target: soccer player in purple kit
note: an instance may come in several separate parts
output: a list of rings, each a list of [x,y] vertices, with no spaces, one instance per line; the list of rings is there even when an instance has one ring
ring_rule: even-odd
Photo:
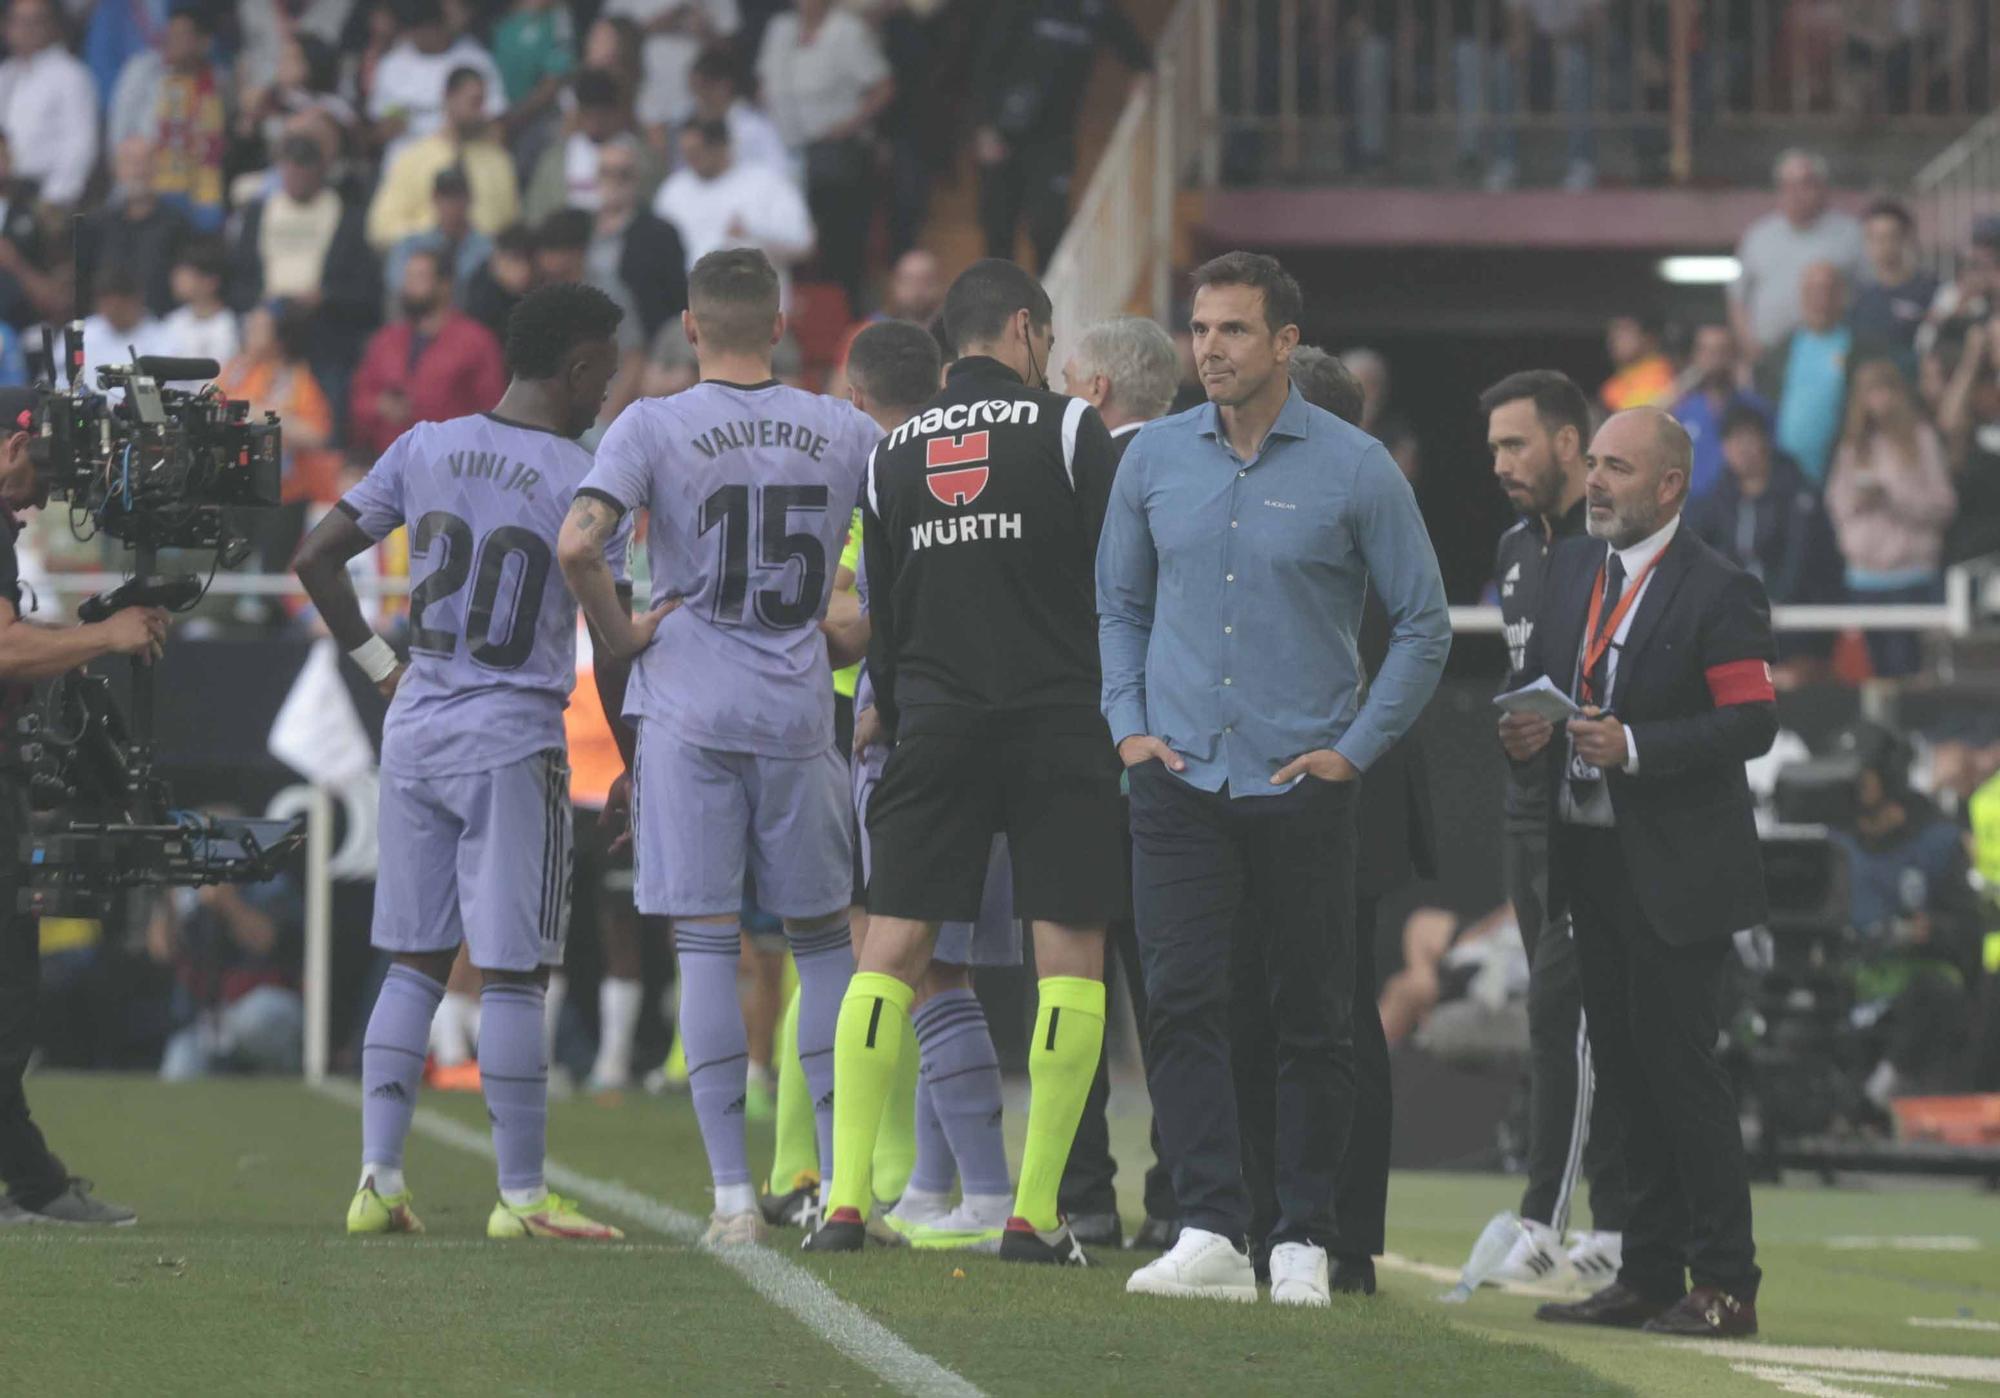
[[[392,701],[384,727],[373,943],[394,956],[363,1038],[363,1172],[346,1220],[350,1234],[421,1232],[402,1167],[432,1019],[461,941],[481,975],[480,1062],[502,1193],[486,1224],[489,1238],[613,1239],[623,1236],[545,1187],[547,1097],[543,1007],[548,970],[561,964],[568,912],[571,839],[563,712],[575,681],[575,602],[552,574],[557,531],[592,458],[574,439],[594,422],[619,361],[613,337],[622,313],[601,291],[570,283],[536,290],[512,314],[506,349],[512,380],[494,411],[408,429],[301,545],[294,567],[335,638]],[[345,563],[407,522],[415,580],[410,599],[410,660],[403,664],[363,618]],[[625,676],[600,658],[597,674],[614,713]],[[624,632],[650,636],[667,609],[625,621]],[[625,535],[605,541],[606,566],[623,572]]]
[[[853,965],[848,918],[853,835],[846,763],[834,747],[832,671],[822,630],[836,563],[878,428],[853,405],[780,385],[771,375],[771,351],[783,332],[777,274],[761,251],[733,248],[706,255],[692,268],[683,327],[695,349],[702,382],[676,396],[638,400],[611,426],[563,527],[558,558],[575,597],[614,655],[636,656],[625,711],[640,722],[632,798],[638,908],[674,918],[689,1083],[713,1176],[715,1206],[705,1246],[753,1245],[764,1234],[745,1146],[746,1035],[736,988],[745,866],[755,875],[759,905],[784,920],[801,986],[796,1045],[813,1096],[823,1178],[831,1178],[832,1037]],[[648,548],[655,599],[680,602],[654,639],[617,601],[605,548],[630,510],[649,508]]]

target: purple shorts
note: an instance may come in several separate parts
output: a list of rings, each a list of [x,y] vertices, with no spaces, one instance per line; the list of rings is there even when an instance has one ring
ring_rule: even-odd
[[[721,751],[684,743],[658,722],[640,723],[633,786],[636,903],[642,914],[687,917],[737,914],[742,907],[746,871],[754,877],[758,908],[781,918],[813,918],[847,909],[852,891],[853,816],[848,797],[847,765],[831,746],[814,758],[791,759]]]
[[[381,773],[378,824],[379,851],[372,934],[373,945],[392,954],[452,952],[465,942],[473,964],[481,969],[524,972],[562,964],[569,914],[573,849],[568,765],[562,749],[550,749],[488,771],[433,777]]]

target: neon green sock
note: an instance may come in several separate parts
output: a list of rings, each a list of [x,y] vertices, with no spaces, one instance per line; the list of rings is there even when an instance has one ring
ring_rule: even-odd
[[[1014,1211],[1038,1230],[1047,1231],[1059,1226],[1058,1196],[1062,1177],[1102,1048],[1106,1010],[1106,991],[1102,980],[1051,976],[1038,981],[1039,1005],[1029,1058],[1031,1092],[1026,1137]]]
[[[915,1100],[919,1063],[919,1054],[912,1021],[906,1017],[896,1079],[885,1108],[872,1159],[874,1194],[885,1202],[900,1199],[915,1165]]]
[[[776,1102],[774,1155],[770,1173],[770,1193],[783,1194],[799,1186],[802,1179],[819,1177],[818,1151],[811,1093],[797,1051],[798,992],[794,987],[779,1026],[775,1048],[778,1079]]]
[[[885,1107],[895,1087],[915,991],[894,976],[860,971],[852,977],[841,1005],[834,1044],[834,1177],[825,1205],[828,1215],[838,1208],[852,1208],[865,1218],[872,1207],[871,1165]]]

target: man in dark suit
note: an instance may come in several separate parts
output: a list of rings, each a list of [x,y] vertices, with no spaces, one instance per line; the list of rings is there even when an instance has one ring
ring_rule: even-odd
[[[1754,1335],[1758,1284],[1748,1180],[1735,1100],[1717,1051],[1721,982],[1735,932],[1766,918],[1765,888],[1744,764],[1768,750],[1777,729],[1768,602],[1761,584],[1679,526],[1691,471],[1691,444],[1685,430],[1661,409],[1641,408],[1614,415],[1594,438],[1586,484],[1588,538],[1567,541],[1552,558],[1522,678],[1546,676],[1583,706],[1560,735],[1546,719],[1512,712],[1500,720],[1501,741],[1513,762],[1548,762],[1553,783],[1550,904],[1570,909],[1599,1087],[1618,1112],[1632,1200],[1618,1281],[1580,1302],[1544,1305],[1538,1318],[1707,1337]]]

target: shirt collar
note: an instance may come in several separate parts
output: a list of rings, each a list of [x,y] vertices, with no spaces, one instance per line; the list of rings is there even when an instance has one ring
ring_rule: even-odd
[[[1110,430],[1110,436],[1115,439],[1135,433],[1145,425],[1145,421],[1135,421]]]
[[[1286,400],[1265,439],[1281,436],[1302,439],[1310,437],[1311,421],[1311,409],[1295,385],[1290,385]],[[1221,426],[1218,406],[1211,400],[1203,406],[1197,425],[1198,434],[1226,442],[1226,437]]]
[[[1624,564],[1627,580],[1637,578],[1662,553],[1678,531],[1681,518],[1678,510],[1667,524],[1650,536],[1624,549],[1615,550]]]
[[[965,376],[996,377],[1006,379],[1019,386],[1025,382],[1015,370],[998,360],[987,356],[975,355],[956,360],[947,372],[947,383]]]

